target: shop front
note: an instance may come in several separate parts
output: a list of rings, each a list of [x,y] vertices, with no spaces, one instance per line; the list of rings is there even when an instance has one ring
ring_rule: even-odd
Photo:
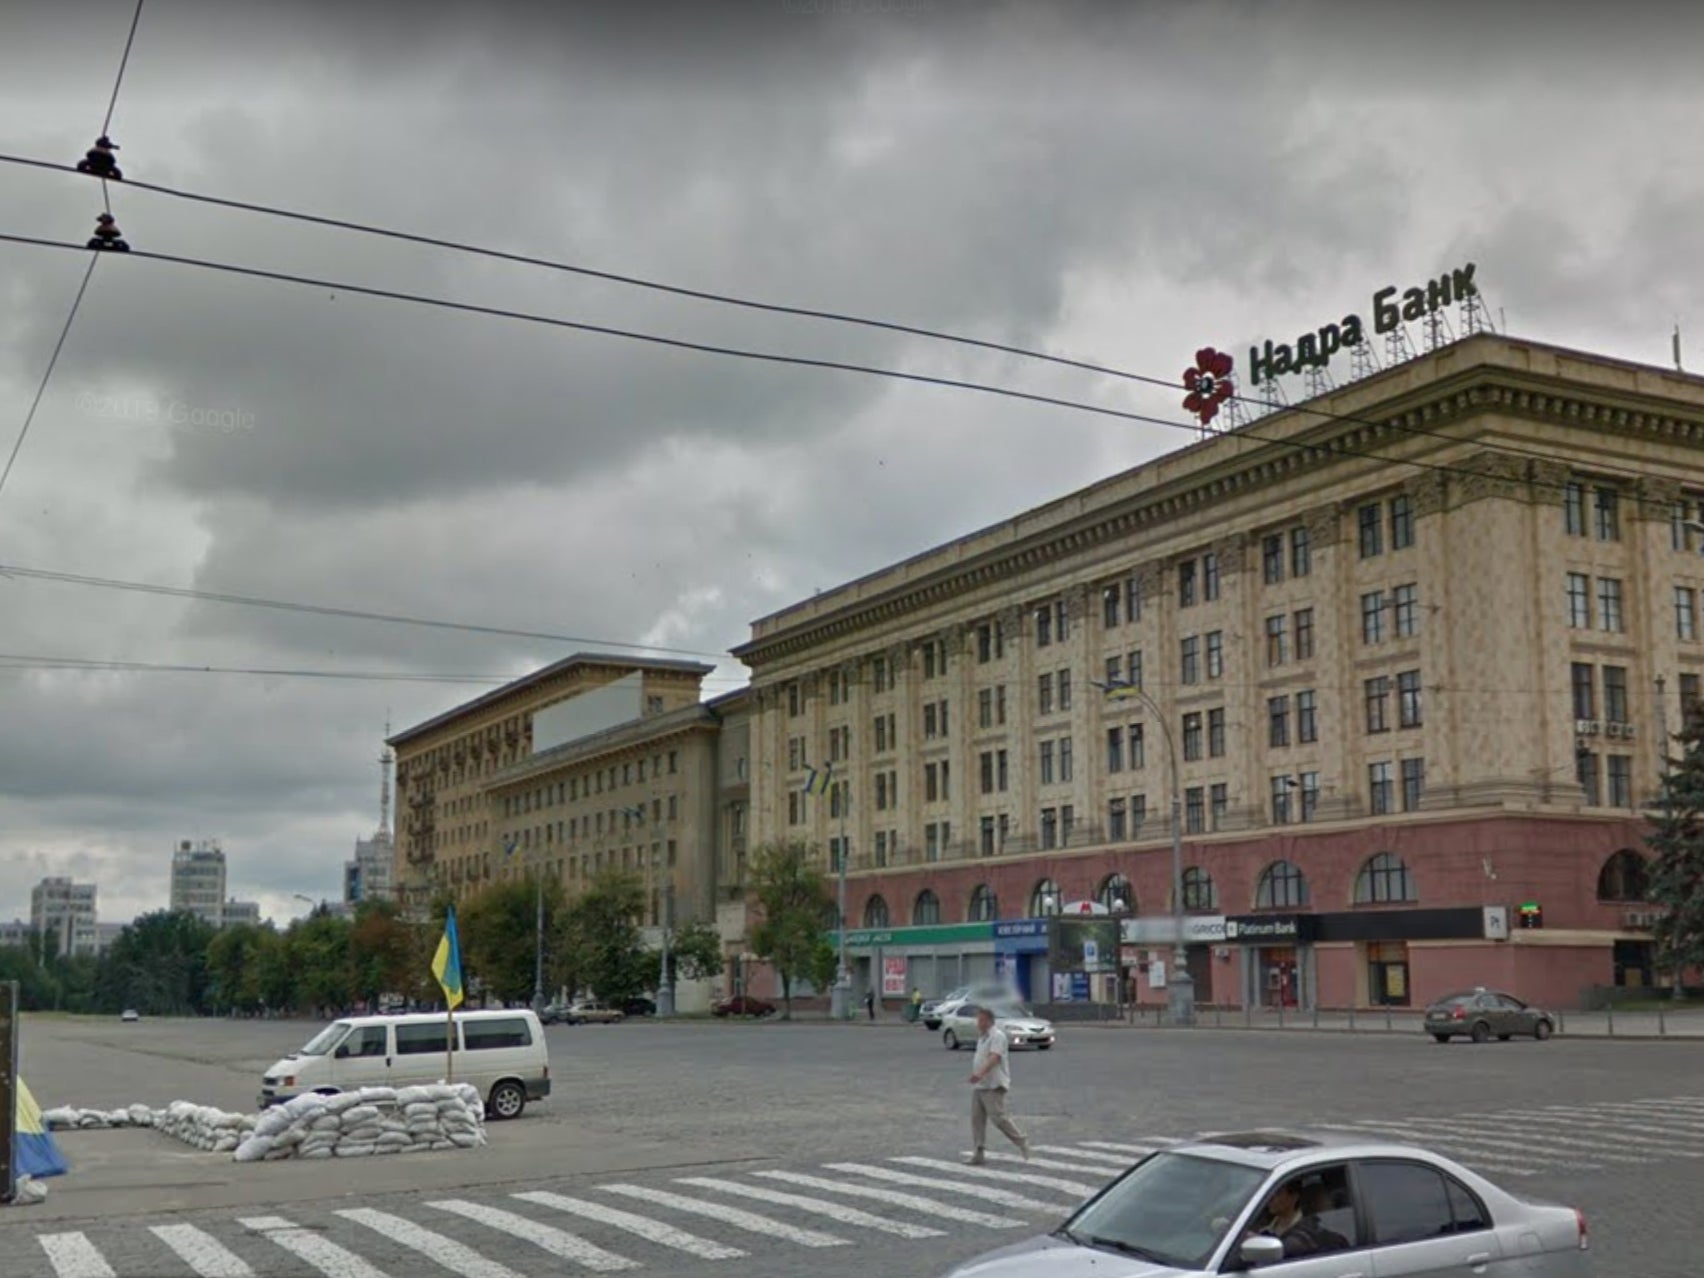
[[[1050,932],[1048,919],[999,920],[993,924],[995,952],[995,978],[1015,986],[1025,1002],[1048,1001],[1050,990],[1048,957]]]
[[[848,964],[851,970],[855,1003],[871,990],[881,999],[891,1002],[908,1000],[913,990],[921,990],[926,1000],[940,996],[960,985],[995,980],[997,960],[993,922],[963,924],[850,930],[846,937]],[[830,943],[838,944],[838,934],[829,934]]]
[[[1167,1000],[1168,968],[1177,937],[1177,920],[1169,916],[1126,918],[1121,921],[1120,952],[1127,1001],[1134,1003],[1163,1003]],[[1225,981],[1215,979],[1215,958],[1230,953],[1225,949],[1228,919],[1221,915],[1186,915],[1182,921],[1185,965],[1194,984],[1195,1001],[1199,1005],[1214,1003],[1216,990],[1224,987]]]
[[[1289,915],[1264,914],[1226,918],[1224,935],[1227,945],[1235,947],[1242,1006],[1275,1009],[1310,1009],[1317,1001],[1317,978],[1311,944],[1317,935],[1316,916],[1307,914]]]

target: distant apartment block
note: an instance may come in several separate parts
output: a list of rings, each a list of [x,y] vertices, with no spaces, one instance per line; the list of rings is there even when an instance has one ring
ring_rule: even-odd
[[[50,877],[42,880],[32,891],[30,928],[42,938],[43,953],[64,956],[96,954],[99,946],[96,918],[96,885],[75,883],[66,877]]]
[[[184,839],[174,853],[171,867],[170,910],[192,913],[214,927],[222,926],[227,898],[227,871],[226,858],[216,841],[204,841],[196,846]]]

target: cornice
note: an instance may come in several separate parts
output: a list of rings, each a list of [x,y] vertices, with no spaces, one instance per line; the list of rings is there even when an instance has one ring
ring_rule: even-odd
[[[1305,405],[1258,421],[1260,441],[1236,431],[1225,433],[1228,455],[1220,462],[1155,490],[1103,506],[1038,534],[1022,544],[996,547],[833,613],[734,648],[731,655],[751,665],[772,661],[920,612],[985,587],[1080,557],[1093,549],[1155,533],[1227,500],[1293,482],[1357,458],[1401,464],[1392,446],[1418,441],[1464,419],[1496,413],[1529,420],[1704,449],[1704,405],[1691,413],[1661,411],[1628,392],[1532,384],[1546,379],[1517,369],[1481,365],[1395,400],[1400,410],[1361,417],[1327,417],[1317,426],[1279,435],[1276,424],[1307,413]],[[1444,476],[1457,494],[1450,504],[1503,493],[1536,476],[1509,471],[1504,462],[1526,467],[1523,458],[1487,449],[1497,459],[1476,475]],[[1339,536],[1327,506],[1309,519],[1316,547]],[[1431,484],[1419,484],[1417,494],[1429,513],[1442,494]],[[1439,444],[1474,442],[1445,438]]]

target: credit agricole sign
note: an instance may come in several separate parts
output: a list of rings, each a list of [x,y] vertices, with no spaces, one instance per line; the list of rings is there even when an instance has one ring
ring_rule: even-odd
[[[1364,343],[1370,328],[1360,314],[1354,313],[1300,335],[1291,343],[1266,340],[1262,346],[1250,346],[1246,380],[1251,384],[1271,381],[1279,376],[1327,366],[1338,353]],[[1474,277],[1475,264],[1470,263],[1403,291],[1392,285],[1377,291],[1371,299],[1371,334],[1382,335],[1479,294]],[[1182,375],[1187,393],[1183,405],[1205,425],[1215,417],[1219,406],[1235,392],[1234,359],[1229,355],[1207,346],[1196,353],[1196,363]]]

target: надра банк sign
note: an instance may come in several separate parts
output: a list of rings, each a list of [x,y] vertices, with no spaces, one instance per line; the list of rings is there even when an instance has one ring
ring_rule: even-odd
[[[1368,331],[1360,314],[1349,314],[1340,321],[1299,336],[1293,345],[1267,340],[1262,347],[1250,347],[1248,382],[1257,383],[1313,367],[1324,368],[1338,351],[1359,346]],[[1422,285],[1401,291],[1390,285],[1372,296],[1373,334],[1384,334],[1396,330],[1403,322],[1424,319],[1427,315],[1479,295],[1474,278],[1475,264],[1469,263]]]

